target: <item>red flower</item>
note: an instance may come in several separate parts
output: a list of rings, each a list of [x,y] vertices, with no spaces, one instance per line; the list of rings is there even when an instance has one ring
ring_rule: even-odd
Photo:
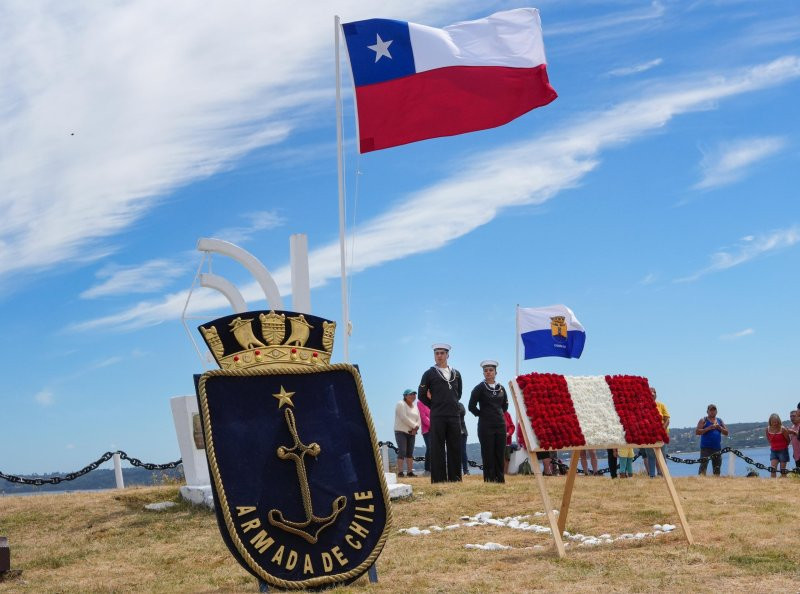
[[[615,408],[625,429],[627,443],[638,444],[648,444],[660,441],[668,442],[668,437],[663,427],[660,415],[650,392],[649,385],[647,379],[639,376],[606,376],[606,380],[612,393]]]
[[[585,440],[580,428],[564,377],[556,374],[533,373],[516,378],[522,391],[526,412],[530,419],[532,427],[541,448],[548,449],[557,449],[585,444]]]

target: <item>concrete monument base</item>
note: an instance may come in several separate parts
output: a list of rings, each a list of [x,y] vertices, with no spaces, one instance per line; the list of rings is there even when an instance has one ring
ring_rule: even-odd
[[[388,488],[390,499],[395,499],[409,497],[414,493],[411,485],[400,483],[398,483],[396,473],[389,473],[384,473]]]
[[[203,505],[212,510],[214,509],[214,504],[213,497],[210,485],[199,486],[193,485],[185,485],[180,488],[180,495],[186,500],[197,505]]]

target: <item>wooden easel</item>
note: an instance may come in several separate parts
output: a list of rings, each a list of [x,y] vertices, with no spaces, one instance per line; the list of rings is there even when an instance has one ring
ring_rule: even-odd
[[[599,449],[610,449],[622,447],[631,448],[643,447],[654,449],[657,465],[665,481],[685,536],[690,545],[695,544],[686,518],[662,451],[663,442],[643,445],[625,444],[610,444],[565,448],[570,454],[570,463],[559,513],[557,518],[547,491],[540,464],[536,456],[536,452],[553,451],[542,449],[531,449],[529,444],[534,443],[533,432],[528,415],[523,413],[518,398],[522,396],[515,390],[515,382],[511,381],[509,385],[511,390],[518,420],[521,420],[525,437],[526,447],[530,458],[532,469],[540,491],[557,553],[560,558],[565,557],[565,551],[562,535],[565,529],[576,475],[579,455],[580,450]]]

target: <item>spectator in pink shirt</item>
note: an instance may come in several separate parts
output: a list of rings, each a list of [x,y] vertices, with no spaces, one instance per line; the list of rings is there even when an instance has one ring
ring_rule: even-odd
[[[800,468],[800,438],[798,434],[800,431],[800,410],[795,410],[790,412],[790,420],[792,424],[792,430],[796,432],[792,437],[790,442],[792,446],[794,459],[796,468]]]
[[[506,427],[506,443],[504,455],[504,474],[508,474],[508,470],[510,459],[512,438],[514,437],[516,426],[513,419],[508,411],[504,411],[504,416]]]
[[[420,401],[417,401],[417,405],[421,420],[421,430],[424,442],[425,442],[425,453],[424,476],[430,476],[430,439],[429,435],[430,425],[430,408]]]

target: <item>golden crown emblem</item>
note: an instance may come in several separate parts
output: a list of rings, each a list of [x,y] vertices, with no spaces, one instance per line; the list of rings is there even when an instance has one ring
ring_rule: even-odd
[[[200,326],[199,330],[216,361],[223,370],[271,367],[329,366],[332,352],[336,323],[316,316],[291,312],[271,310],[230,315]]]

